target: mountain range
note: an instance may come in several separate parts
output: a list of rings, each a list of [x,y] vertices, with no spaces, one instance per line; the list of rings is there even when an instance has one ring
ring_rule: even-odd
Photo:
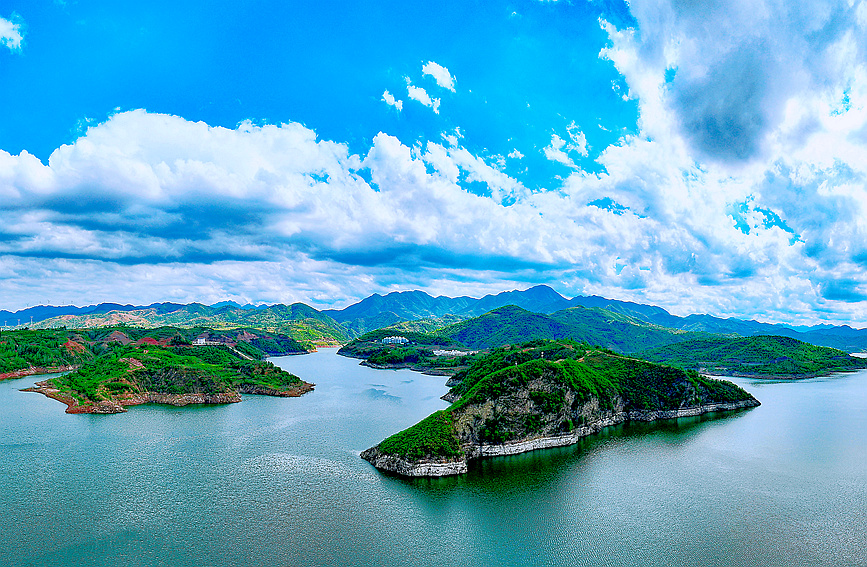
[[[469,319],[508,305],[514,305],[532,313],[550,314],[574,307],[597,308],[642,322],[678,331],[746,336],[759,335],[777,335],[790,337],[813,344],[833,347],[852,352],[867,350],[867,329],[854,329],[849,326],[816,325],[811,327],[800,327],[700,314],[683,317],[673,315],[661,307],[593,296],[578,296],[568,299],[546,285],[539,285],[526,290],[502,292],[480,298],[433,296],[421,291],[392,292],[386,295],[375,294],[343,309],[317,310],[302,303],[290,305],[255,306],[224,302],[210,306],[198,304],[157,303],[145,306],[124,305],[105,303],[84,307],[37,306],[16,312],[0,311],[0,321],[27,324],[32,315],[34,327],[89,327],[113,324],[152,326],[169,325],[207,325],[223,328],[234,326],[255,326],[286,333],[298,339],[323,343],[344,341],[370,330],[389,326],[404,321],[445,318],[448,325],[457,318]]]

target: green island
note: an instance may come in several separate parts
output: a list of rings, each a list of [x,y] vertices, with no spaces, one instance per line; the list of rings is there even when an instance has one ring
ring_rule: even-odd
[[[313,389],[312,385],[264,360],[266,356],[307,353],[307,346],[288,337],[256,330],[215,331],[201,328],[183,329],[172,327],[145,329],[110,327],[106,328],[78,330],[57,329],[4,331],[0,336],[0,379],[50,373],[64,373],[40,382],[25,390],[38,392],[67,404],[67,413],[121,413],[127,406],[149,403],[184,405],[196,403],[228,403],[241,401],[241,393],[280,396],[299,396]]]
[[[753,396],[730,382],[705,377],[694,371],[649,362],[567,339],[563,340],[538,340],[497,349],[453,376],[451,390],[445,399],[453,402],[449,408],[436,412],[415,425],[384,440],[378,445],[363,452],[361,456],[379,469],[407,476],[444,476],[466,472],[468,461],[479,457],[514,454],[542,448],[568,445],[605,427],[628,421],[651,421],[742,409],[760,405]]]

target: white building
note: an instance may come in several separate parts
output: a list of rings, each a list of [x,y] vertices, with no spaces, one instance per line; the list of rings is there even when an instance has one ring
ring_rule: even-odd
[[[206,337],[202,337],[200,336],[192,341],[193,346],[221,346],[225,344],[224,342],[210,339]]]
[[[391,336],[383,338],[381,342],[384,344],[404,344],[410,342],[407,338],[400,336]]]

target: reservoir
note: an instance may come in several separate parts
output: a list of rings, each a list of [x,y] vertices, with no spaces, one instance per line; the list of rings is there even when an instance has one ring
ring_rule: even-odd
[[[867,565],[867,371],[801,381],[733,380],[763,402],[761,407],[714,419],[706,417],[611,428],[574,446],[477,461],[466,475],[436,479],[405,479],[384,475],[358,457],[358,453],[448,404],[440,400],[446,379],[403,370],[373,370],[324,348],[315,354],[271,359],[317,387],[302,398],[244,396],[243,403],[200,407],[139,406],[119,415],[67,415],[63,404],[34,393],[19,392],[39,379],[32,377],[0,382],[0,564],[14,566],[234,566],[395,565],[732,566]]]

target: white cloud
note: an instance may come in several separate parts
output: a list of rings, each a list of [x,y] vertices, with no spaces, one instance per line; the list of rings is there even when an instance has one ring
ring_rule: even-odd
[[[430,97],[424,88],[414,86],[408,83],[407,86],[407,91],[409,98],[415,100],[432,109],[434,113],[439,114],[440,99]]]
[[[444,132],[445,133],[441,133],[441,137],[451,146],[456,146],[460,143],[458,137],[453,134],[449,134]]]
[[[569,167],[577,169],[577,166],[564,150],[567,145],[566,141],[561,138],[556,134],[553,134],[550,144],[543,149],[543,153],[548,160],[558,162]]]
[[[0,44],[7,46],[10,50],[15,51],[20,50],[23,39],[21,28],[20,19],[13,14],[12,20],[7,20],[0,16]]]
[[[568,142],[556,134],[553,134],[550,144],[542,149],[543,153],[548,160],[560,163],[574,169],[580,169],[569,155],[570,152],[576,152],[583,157],[587,157],[589,153],[585,135],[576,124],[573,120],[567,127]]]
[[[448,90],[455,92],[454,84],[455,80],[448,70],[448,69],[432,61],[428,61],[422,68],[423,75],[428,75],[433,77],[439,86]]]
[[[16,157],[0,150],[0,290],[6,304],[67,295],[78,302],[217,299],[326,302],[356,299],[373,291],[406,285],[450,294],[511,288],[546,281],[565,293],[592,293],[660,304],[678,313],[701,312],[792,321],[792,311],[806,312],[806,322],[820,318],[863,324],[867,230],[867,149],[850,134],[867,125],[867,72],[856,64],[850,74],[851,107],[843,116],[826,112],[809,135],[795,136],[805,113],[789,111],[769,150],[773,157],[747,169],[697,161],[676,129],[666,129],[662,94],[639,95],[642,131],[599,153],[600,175],[576,170],[556,191],[532,191],[498,169],[500,156],[479,157],[458,144],[411,146],[380,132],[362,155],[353,155],[345,144],[322,140],[300,124],[256,126],[247,122],[231,130],[142,111],[118,113],[71,144],[56,149],[45,165],[25,151]],[[580,130],[570,126],[568,139],[553,134],[550,150],[562,152],[567,160],[582,148]],[[612,41],[612,56],[625,63],[635,58],[628,39]],[[629,83],[636,93],[644,93],[640,84]],[[828,97],[826,110],[840,98]]]
[[[385,90],[382,96],[382,100],[389,105],[394,107],[400,112],[403,107],[403,101],[395,98],[392,94],[390,94],[388,90]]]
[[[588,148],[585,135],[576,124],[573,120],[567,127],[567,131],[571,141],[567,148],[571,151],[575,151],[584,157],[589,156]]]
[[[452,146],[458,146],[460,140],[464,138],[464,135],[458,126],[451,132],[445,132],[441,133],[441,137]]]
[[[657,116],[663,129],[675,128],[699,160],[742,164],[769,158],[768,144],[786,117],[784,110],[792,99],[823,97],[844,87],[854,63],[865,61],[865,46],[857,14],[863,2],[856,6],[848,0],[817,0],[812,2],[784,3],[771,0],[739,0],[723,4],[661,0],[637,0],[629,4],[640,31],[618,30],[603,21],[614,48],[602,51],[621,70],[629,85],[630,97],[640,99],[646,128],[651,128]],[[665,71],[672,75],[666,82]]]
[[[513,149],[513,151],[508,154],[507,157],[514,159],[522,159],[524,158],[524,154],[523,154],[517,149]]]

